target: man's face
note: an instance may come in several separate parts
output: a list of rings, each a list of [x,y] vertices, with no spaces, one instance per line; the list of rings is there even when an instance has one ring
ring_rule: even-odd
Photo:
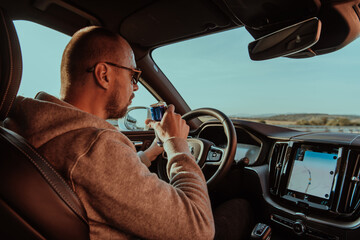
[[[133,72],[129,70],[115,67],[116,66],[107,66],[111,69],[111,73],[110,77],[112,78],[112,84],[106,108],[108,114],[108,118],[120,118],[124,117],[130,104],[131,104],[134,97],[134,91],[138,91],[138,85],[132,83],[132,78]],[[136,66],[134,56],[131,49],[126,49],[129,51],[123,54],[124,58],[116,64],[129,68],[135,68]]]
[[[137,84],[136,86],[136,90],[131,86],[129,87],[123,85],[132,85],[131,80],[128,81],[128,84],[124,84],[118,83],[118,81],[124,81],[124,79],[117,79],[117,81],[116,85],[115,83],[113,88],[106,107],[107,108],[108,118],[120,118],[124,117],[130,104],[132,103],[132,99],[133,99],[135,95],[134,95],[133,91],[137,91]]]

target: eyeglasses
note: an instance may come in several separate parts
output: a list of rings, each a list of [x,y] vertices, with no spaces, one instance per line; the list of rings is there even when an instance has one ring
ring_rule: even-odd
[[[130,68],[118,65],[114,63],[108,62],[104,62],[107,64],[118,68],[127,70],[132,72],[133,73],[132,77],[132,81],[131,79],[133,85],[137,84],[140,78],[142,71],[138,68]],[[98,64],[97,62],[94,66],[88,69],[87,68],[87,72],[93,72],[95,70],[95,66]]]

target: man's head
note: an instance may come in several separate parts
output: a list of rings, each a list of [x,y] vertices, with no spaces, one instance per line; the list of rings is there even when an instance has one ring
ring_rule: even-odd
[[[135,69],[136,65],[133,52],[129,44],[119,35],[100,27],[87,27],[76,32],[65,49],[63,54],[61,66],[61,98],[66,101],[83,110],[103,118],[116,118],[123,117],[134,96],[133,92],[138,89],[137,84],[132,84],[132,76],[137,73],[130,69]]]

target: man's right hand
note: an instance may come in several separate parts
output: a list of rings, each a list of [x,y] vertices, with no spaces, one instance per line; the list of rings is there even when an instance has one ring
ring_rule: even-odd
[[[189,131],[189,127],[186,122],[186,121],[182,119],[180,114],[174,113],[175,109],[174,105],[169,105],[161,121],[160,122],[149,119],[146,119],[145,123],[156,131],[158,137],[162,142],[166,142],[169,138],[176,137],[180,138],[187,139],[187,138]]]

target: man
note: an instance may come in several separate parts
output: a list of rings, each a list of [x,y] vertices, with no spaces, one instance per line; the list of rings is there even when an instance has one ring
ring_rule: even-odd
[[[123,117],[135,94],[133,92],[138,89],[137,82],[139,75],[131,47],[123,38],[100,27],[89,27],[76,32],[64,51],[61,67],[61,100],[42,92],[33,99],[18,97],[10,114],[5,123],[6,127],[24,136],[62,175],[77,194],[84,205],[89,219],[91,239],[127,239],[135,237],[150,239],[212,239],[214,235],[214,223],[205,180],[200,169],[189,151],[186,140],[189,128],[175,111],[174,106],[170,105],[160,124],[148,119],[147,124],[154,128],[163,144],[168,157],[167,171],[170,181],[169,185],[148,170],[145,164],[154,159],[163,149],[154,144],[139,158],[131,141],[104,119]]]

